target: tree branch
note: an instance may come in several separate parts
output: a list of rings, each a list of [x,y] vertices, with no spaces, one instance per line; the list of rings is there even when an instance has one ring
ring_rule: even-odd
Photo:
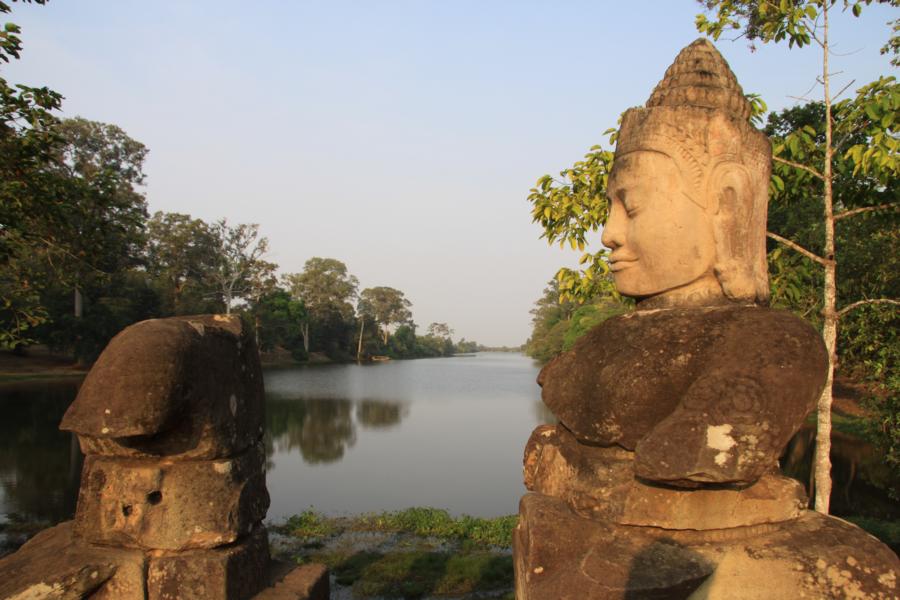
[[[862,213],[886,209],[895,209],[900,208],[900,203],[894,202],[879,205],[864,207],[848,210],[846,210],[834,215],[834,220],[836,221]]]
[[[798,169],[803,170],[824,181],[824,176],[820,173],[814,169],[805,165],[775,156],[773,156],[773,160],[781,163]]]
[[[860,306],[870,304],[888,304],[900,306],[900,301],[892,299],[882,298],[880,299],[867,299],[851,303],[837,312],[837,317],[840,318],[850,311]]]
[[[826,266],[834,262],[823,258],[804,248],[798,244],[779,235],[771,232],[767,232],[766,235],[771,238],[785,245],[812,260],[824,266]]]

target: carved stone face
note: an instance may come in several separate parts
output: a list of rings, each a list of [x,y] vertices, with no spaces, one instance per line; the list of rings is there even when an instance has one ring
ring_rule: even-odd
[[[610,213],[601,238],[602,243],[611,249],[610,266],[617,289],[624,295],[641,298],[655,296],[705,279],[712,279],[715,288],[720,289],[714,279],[713,270],[716,254],[711,217],[689,195],[675,162],[665,154],[649,151],[636,151],[617,158],[608,185]]]

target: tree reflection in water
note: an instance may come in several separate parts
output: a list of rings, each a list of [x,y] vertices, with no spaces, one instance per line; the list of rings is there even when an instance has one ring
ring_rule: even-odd
[[[889,467],[885,464],[880,454],[869,442],[834,431],[832,435],[832,474],[834,485],[831,497],[831,513],[838,516],[865,516],[888,520],[900,519],[900,506],[889,498],[884,490],[890,477]],[[812,483],[811,468],[815,447],[815,428],[807,424],[790,441],[781,459],[782,470],[787,475],[804,483],[809,494]]]
[[[387,428],[399,424],[408,413],[408,408],[401,403],[378,400],[362,400],[356,406],[356,419],[353,418],[353,403],[346,399],[316,398],[276,399],[269,398],[266,407],[267,432],[266,437],[266,451],[269,458],[276,452],[289,452],[297,448],[306,463],[312,464],[337,462],[343,457],[346,449],[355,445],[357,424],[371,428]],[[274,468],[274,464],[269,459],[268,468]]]
[[[363,400],[357,405],[356,412],[356,420],[365,427],[386,429],[399,424],[408,413],[408,406],[398,403],[394,403],[376,400]]]
[[[77,393],[80,380],[11,383],[0,386],[0,408],[3,414],[0,425],[0,521],[15,519],[55,523],[72,517],[80,481],[82,458],[75,435],[58,430],[60,418]]]

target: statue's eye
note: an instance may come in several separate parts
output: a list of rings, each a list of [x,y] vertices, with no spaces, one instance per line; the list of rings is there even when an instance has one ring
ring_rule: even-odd
[[[624,189],[618,192],[618,197],[622,204],[625,209],[628,216],[634,216],[637,212],[637,207],[632,196],[627,194]]]

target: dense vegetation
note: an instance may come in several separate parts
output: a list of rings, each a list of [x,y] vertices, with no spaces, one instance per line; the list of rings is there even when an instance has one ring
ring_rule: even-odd
[[[146,318],[214,312],[240,312],[255,330],[263,351],[287,350],[294,358],[363,359],[377,355],[399,358],[444,356],[478,350],[476,342],[451,340],[453,330],[444,323],[432,323],[422,336],[412,318],[411,305],[402,292],[385,286],[358,290],[358,281],[338,259],[309,258],[302,272],[276,277],[278,266],[265,260],[268,243],[255,224],[231,224],[225,219],[209,223],[186,214],[157,212],[150,216],[142,189],[147,148],[116,126],[78,118],[58,120],[52,112],[61,107],[62,97],[49,89],[12,85],[0,77],[0,348],[23,352],[32,344],[44,344],[58,352],[74,355],[82,364],[93,361],[111,337],[127,325]],[[22,49],[19,27],[9,23],[0,35],[0,64],[19,58]],[[10,13],[10,5],[0,1],[0,13]]]

